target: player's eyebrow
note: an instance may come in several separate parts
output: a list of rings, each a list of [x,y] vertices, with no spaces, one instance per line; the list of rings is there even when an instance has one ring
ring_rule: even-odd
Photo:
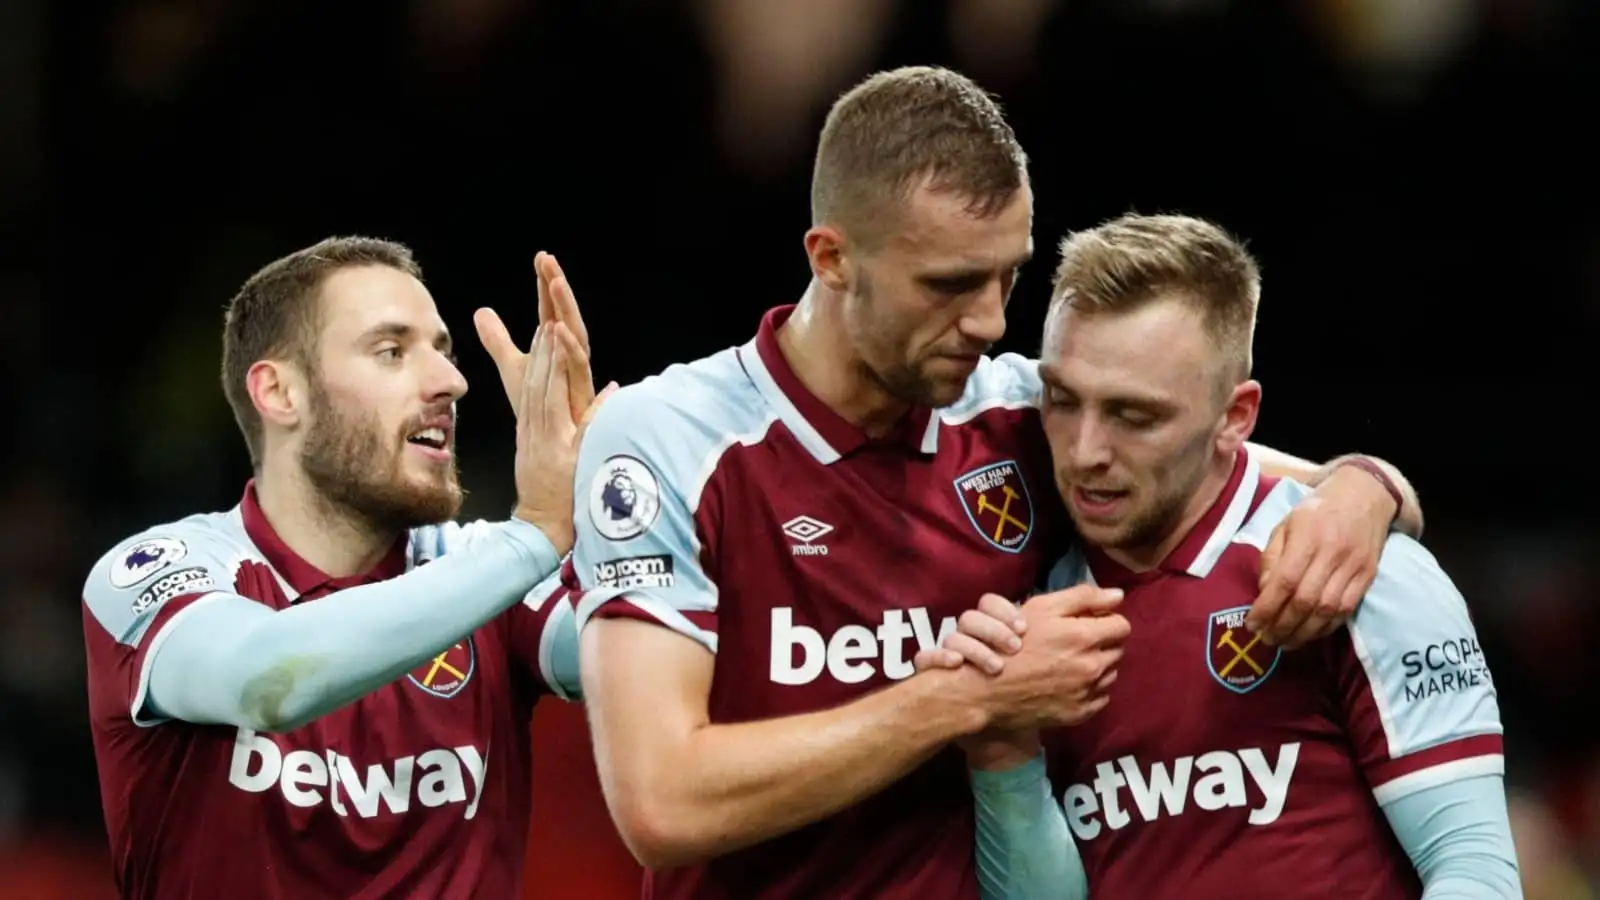
[[[960,263],[944,268],[936,267],[917,275],[919,279],[928,282],[951,282],[972,279],[988,279],[997,269],[986,264],[974,263]],[[999,271],[1009,271],[1019,268],[1031,260],[1033,252],[1031,244],[1027,251],[1003,266]]]
[[[370,343],[381,340],[392,340],[403,343],[415,339],[418,330],[409,324],[398,322],[382,322],[366,330],[360,338],[362,343]],[[449,354],[453,347],[453,339],[447,328],[441,327],[435,334],[432,341],[434,347],[442,353]]]
[[[1130,394],[1124,393],[1101,397],[1097,401],[1100,405],[1113,408],[1126,408],[1143,410],[1158,414],[1169,414],[1179,409],[1179,405],[1170,397],[1159,394]],[[1077,394],[1075,390],[1065,383],[1059,372],[1059,368],[1053,364],[1042,362],[1038,363],[1038,373],[1041,380],[1047,386],[1058,388],[1071,394]]]

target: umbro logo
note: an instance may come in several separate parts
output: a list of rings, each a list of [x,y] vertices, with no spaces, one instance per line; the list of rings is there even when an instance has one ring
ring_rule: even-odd
[[[783,533],[797,543],[791,545],[792,556],[824,556],[828,554],[828,546],[816,542],[833,531],[833,526],[809,516],[800,515],[786,522],[781,526]]]

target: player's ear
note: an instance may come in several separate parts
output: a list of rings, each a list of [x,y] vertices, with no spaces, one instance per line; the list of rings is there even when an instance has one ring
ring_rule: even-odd
[[[1226,453],[1236,452],[1242,448],[1252,434],[1258,418],[1262,394],[1261,384],[1253,380],[1247,380],[1235,385],[1231,390],[1223,415],[1218,441],[1220,450]]]
[[[264,422],[270,422],[284,428],[291,428],[299,423],[305,401],[303,379],[296,368],[281,361],[261,360],[251,365],[246,375],[246,386],[253,403]]]
[[[848,274],[845,270],[845,241],[843,235],[836,227],[828,225],[816,225],[805,233],[804,244],[814,277],[825,287],[834,291],[842,292],[848,289],[849,281]]]

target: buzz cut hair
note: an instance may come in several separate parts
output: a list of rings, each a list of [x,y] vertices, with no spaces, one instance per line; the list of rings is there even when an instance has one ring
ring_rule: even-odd
[[[1028,180],[1027,157],[995,98],[963,74],[939,67],[906,67],[874,74],[844,93],[831,107],[822,130],[813,171],[811,198],[813,226],[832,225],[866,247],[880,246],[894,227],[913,190],[922,186],[963,197],[971,213],[988,219],[1004,208]]]

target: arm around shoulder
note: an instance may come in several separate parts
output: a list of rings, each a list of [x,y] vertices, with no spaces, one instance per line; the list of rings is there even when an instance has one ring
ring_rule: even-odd
[[[1359,454],[1347,454],[1321,464],[1315,463],[1263,445],[1252,443],[1248,445],[1250,455],[1260,464],[1264,475],[1297,481],[1314,488],[1319,488],[1336,474],[1369,480],[1389,498],[1393,513],[1393,529],[1414,538],[1421,538],[1425,521],[1417,492],[1405,475],[1391,463],[1376,457]]]

